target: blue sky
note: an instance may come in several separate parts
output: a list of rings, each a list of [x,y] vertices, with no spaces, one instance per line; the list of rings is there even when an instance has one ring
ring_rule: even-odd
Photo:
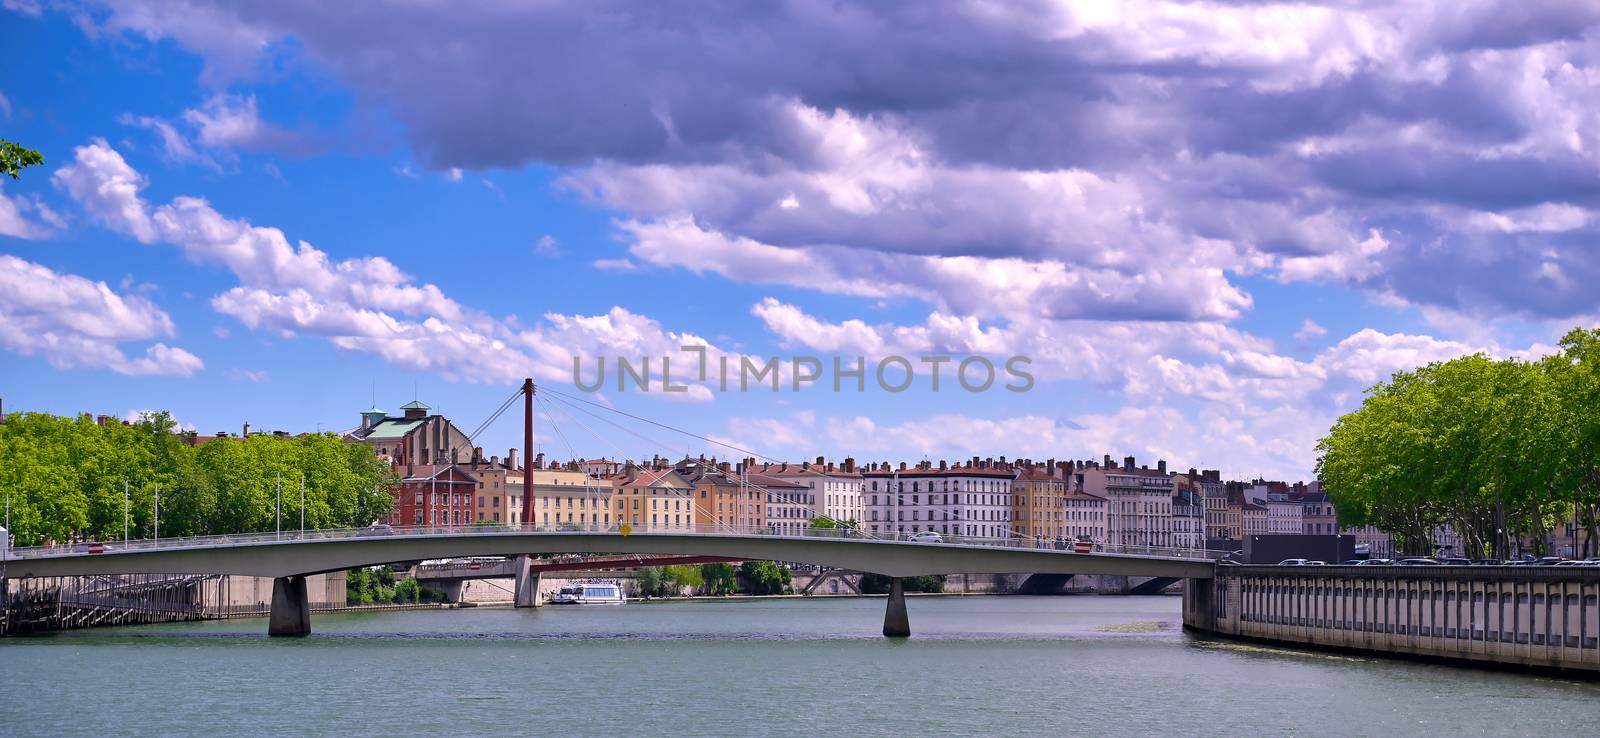
[[[1248,476],[1304,477],[1313,465],[1315,438],[1388,372],[1471,352],[1537,357],[1571,327],[1597,325],[1597,236],[1600,16],[1590,3],[1546,3],[1506,21],[1502,2],[1417,2],[1365,9],[1165,2],[1016,4],[1002,12],[889,4],[672,7],[598,3],[465,10],[406,2],[358,19],[313,3],[5,2],[0,7],[0,37],[14,62],[0,67],[0,136],[42,150],[47,163],[0,185],[0,391],[7,410],[125,414],[161,408],[200,431],[346,429],[372,400],[390,411],[417,396],[472,429],[528,375],[567,392],[572,357],[688,357],[678,346],[704,343],[713,356],[1031,356],[1037,385],[1025,393],[931,391],[925,371],[909,392],[719,392],[703,385],[687,396],[607,391],[594,399],[778,458],[853,455],[860,459],[1136,456]],[[728,451],[650,430],[655,444],[559,408],[541,419],[540,449],[557,456]],[[490,454],[521,443],[510,416],[481,437]]]

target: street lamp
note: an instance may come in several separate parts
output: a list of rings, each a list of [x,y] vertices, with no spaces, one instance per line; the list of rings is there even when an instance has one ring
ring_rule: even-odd
[[[1497,560],[1505,561],[1504,519],[1503,498],[1503,463],[1506,456],[1502,453],[1497,455],[1496,472],[1497,477],[1496,484],[1495,556]]]

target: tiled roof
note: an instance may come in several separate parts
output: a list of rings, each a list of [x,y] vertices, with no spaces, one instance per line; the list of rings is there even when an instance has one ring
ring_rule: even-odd
[[[1012,468],[983,468],[962,466],[944,469],[930,468],[884,469],[864,472],[862,476],[884,478],[891,478],[897,475],[904,478],[917,477],[961,476],[975,476],[1012,479],[1015,473]]]
[[[770,488],[801,489],[809,489],[806,485],[797,484],[776,476],[772,475],[757,473],[747,475],[746,480],[750,483]]]

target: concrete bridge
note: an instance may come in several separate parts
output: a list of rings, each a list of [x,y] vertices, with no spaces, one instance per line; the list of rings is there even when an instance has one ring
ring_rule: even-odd
[[[911,634],[900,578],[917,575],[999,573],[1021,571],[1064,574],[1104,574],[1207,579],[1215,575],[1214,552],[1190,549],[1128,548],[1088,553],[1057,550],[1049,540],[963,538],[945,543],[913,542],[832,529],[805,529],[800,535],[723,529],[685,532],[556,531],[523,526],[475,526],[467,528],[379,528],[204,537],[10,550],[0,562],[0,579],[115,574],[243,574],[274,578],[269,635],[305,635],[311,631],[305,576],[387,563],[474,556],[518,556],[516,599],[521,603],[534,580],[526,555],[564,553],[708,556],[739,560],[798,561],[892,577],[883,633],[889,637]]]

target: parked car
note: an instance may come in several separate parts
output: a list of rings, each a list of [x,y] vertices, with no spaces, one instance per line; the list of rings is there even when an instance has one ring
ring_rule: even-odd
[[[1440,565],[1455,566],[1467,566],[1473,564],[1469,559],[1456,557],[1454,558],[1443,558],[1439,560]]]
[[[1396,562],[1396,565],[1409,566],[1414,566],[1418,565],[1427,566],[1435,566],[1440,564],[1440,562],[1432,559],[1421,557],[1415,557],[1402,559]]]
[[[1280,561],[1278,565],[1283,566],[1303,566],[1308,564],[1308,560],[1301,558],[1292,558]]]
[[[914,542],[943,543],[943,538],[937,531],[922,531],[910,535],[907,540]]]
[[[1556,566],[1580,566],[1585,565],[1586,562],[1575,560],[1562,560],[1552,565]]]
[[[1326,562],[1318,560],[1306,560],[1303,565],[1310,566],[1325,566]]]
[[[1341,565],[1360,565],[1364,564],[1366,560],[1360,559],[1352,559],[1341,562]]]
[[[1392,565],[1396,562],[1390,559],[1378,558],[1363,560],[1360,565],[1373,566],[1383,566]]]
[[[1498,566],[1503,564],[1499,560],[1487,559],[1476,559],[1470,561],[1470,564],[1476,566]]]

